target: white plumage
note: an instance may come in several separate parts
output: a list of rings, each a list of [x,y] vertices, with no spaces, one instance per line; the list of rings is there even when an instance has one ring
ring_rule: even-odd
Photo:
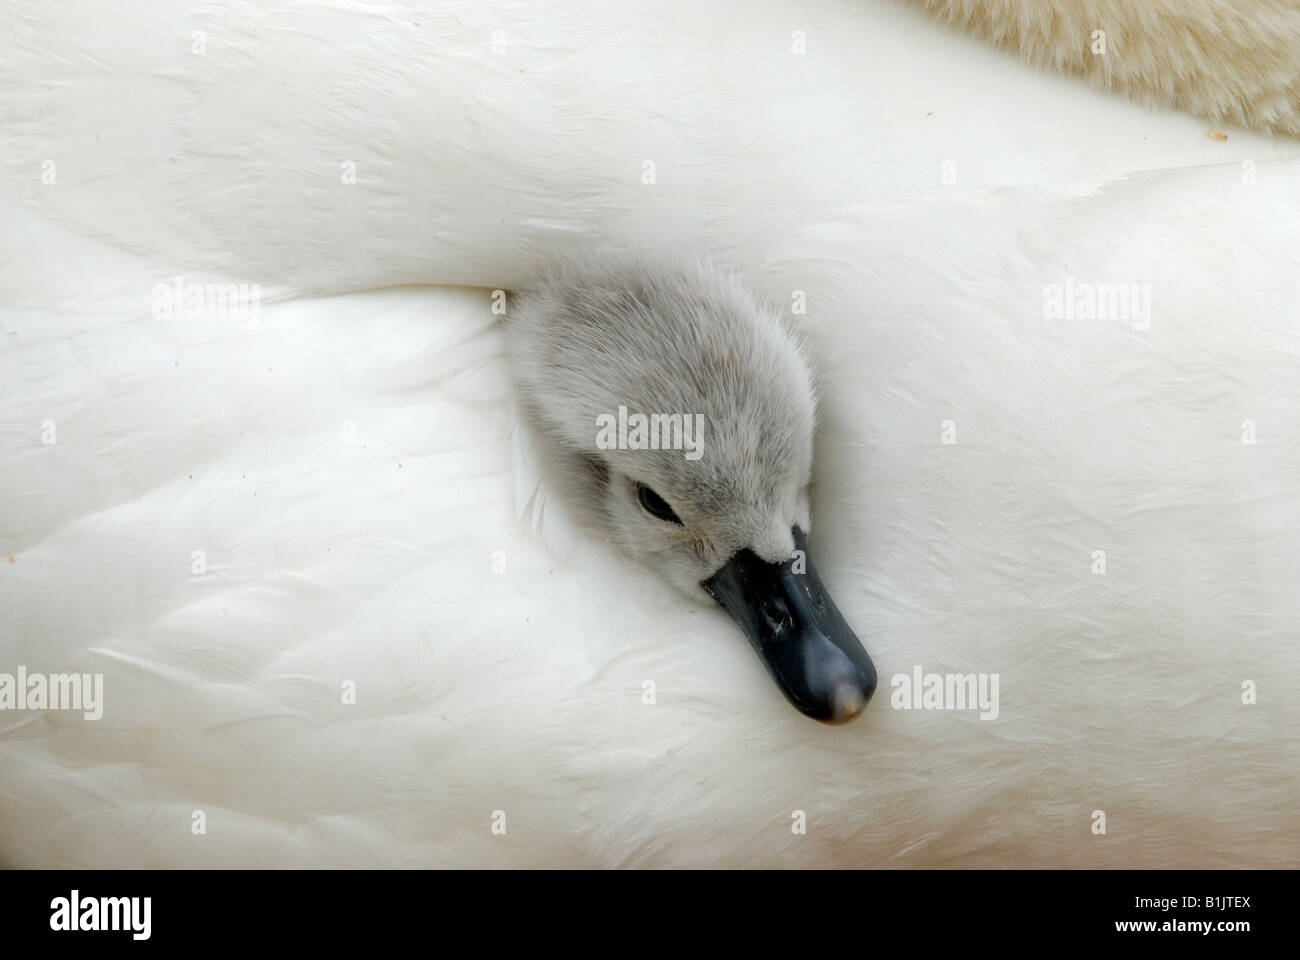
[[[1153,112],[1026,69],[893,3],[646,5],[615,14],[573,5],[203,7],[193,13],[159,2],[103,13],[68,3],[0,14],[4,77],[0,387],[0,669],[103,672],[104,719],[51,711],[0,713],[0,862],[36,866],[510,865],[1283,866],[1300,853],[1296,536],[1300,144],[1233,131],[1220,143],[1193,118]],[[822,575],[878,664],[883,689],[853,725],[826,729],[790,711],[725,613],[696,606],[581,537],[559,558],[516,517],[507,377],[491,294],[525,278],[529,251],[606,245],[709,249],[785,302],[801,289],[822,385],[812,513]],[[890,710],[888,677],[924,669],[1001,674],[1001,715]],[[1045,287],[1075,282],[1149,285],[1151,321],[1045,319]],[[261,283],[259,316],[154,317],[155,284]],[[1093,810],[1106,811],[1107,835],[1092,835]]]

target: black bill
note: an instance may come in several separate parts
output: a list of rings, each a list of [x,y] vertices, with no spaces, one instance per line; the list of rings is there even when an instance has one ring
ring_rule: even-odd
[[[766,562],[748,549],[741,551],[702,585],[740,625],[782,692],[798,710],[810,717],[828,723],[845,723],[862,711],[876,689],[877,677],[872,661],[826,591],[808,555],[804,533],[797,526],[792,529],[795,545],[802,562],[793,559],[777,564]]]

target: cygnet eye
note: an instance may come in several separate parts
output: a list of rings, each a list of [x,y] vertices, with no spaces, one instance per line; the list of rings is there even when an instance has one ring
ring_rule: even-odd
[[[640,504],[646,511],[658,519],[682,525],[682,521],[664,499],[653,490],[644,484],[636,483],[637,497]]]

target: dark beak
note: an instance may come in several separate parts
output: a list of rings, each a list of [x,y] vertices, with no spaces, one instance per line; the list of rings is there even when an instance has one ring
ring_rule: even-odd
[[[825,590],[809,558],[804,533],[796,526],[792,531],[799,560],[793,559],[777,564],[766,562],[748,549],[741,551],[702,585],[740,625],[783,694],[798,710],[810,717],[828,723],[845,723],[863,710],[875,690],[877,679],[873,663]]]

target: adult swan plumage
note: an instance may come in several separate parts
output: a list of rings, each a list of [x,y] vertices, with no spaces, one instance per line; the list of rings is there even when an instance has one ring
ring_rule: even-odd
[[[1155,110],[1028,66],[895,0],[582,4],[552,1],[297,5],[129,3],[98,15],[82,3],[0,4],[0,676],[102,676],[102,710],[0,709],[0,864],[19,866],[1294,866],[1298,853],[1300,522],[1295,263],[1300,262],[1300,142],[1226,125],[1234,113]],[[787,707],[733,621],[701,587],[752,601],[794,592],[795,527],[808,534],[820,576],[880,674],[874,699],[851,724],[827,727]],[[735,422],[716,394],[726,375],[763,369],[658,341],[610,366],[575,370],[592,351],[556,352],[564,368],[516,377],[508,354],[558,298],[602,295],[628,337],[699,311],[789,326],[806,350],[764,333],[786,393],[752,391]],[[632,414],[712,414],[736,433],[719,455],[785,450],[780,462],[702,483],[746,508],[723,525],[683,453],[598,447],[608,479],[583,454],[619,405]],[[683,311],[528,266],[537,255],[588,265],[609,246],[667,256],[702,250],[741,281],[696,276]],[[999,678],[998,711],[916,697],[916,676]],[[1111,29],[1102,70],[1134,76],[1123,34]],[[1260,97],[1243,122],[1286,121],[1285,98]],[[849,713],[828,664],[821,705]],[[798,356],[816,366],[814,419]],[[581,316],[531,337],[581,330]],[[514,399],[541,406],[516,422]],[[745,598],[747,573],[769,581]]]

